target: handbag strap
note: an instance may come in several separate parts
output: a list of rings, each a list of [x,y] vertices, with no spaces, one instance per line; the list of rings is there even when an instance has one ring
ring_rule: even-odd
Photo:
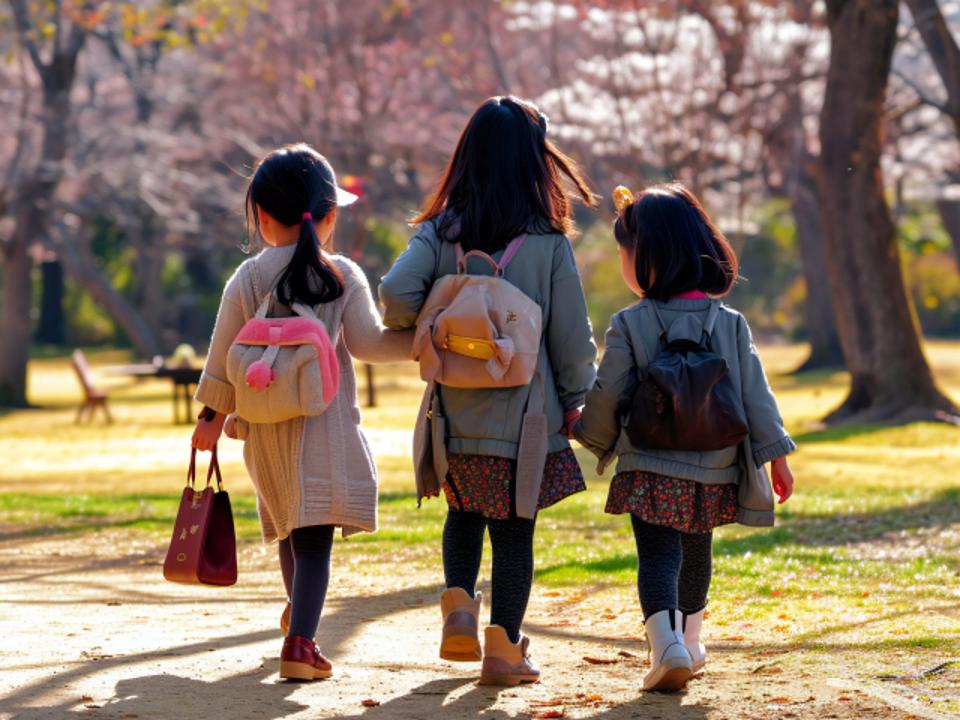
[[[217,487],[218,491],[222,491],[223,487],[222,474],[219,466],[217,450],[217,446],[215,444],[211,452],[211,458],[208,469],[206,481],[206,487],[210,487],[213,476],[216,475]],[[196,489],[196,465],[197,449],[192,447],[190,463],[188,467],[187,484],[191,489]]]

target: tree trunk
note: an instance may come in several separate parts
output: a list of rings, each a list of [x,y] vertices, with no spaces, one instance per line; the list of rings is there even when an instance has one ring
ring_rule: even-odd
[[[843,367],[843,355],[837,331],[834,306],[828,274],[827,260],[820,216],[820,204],[818,199],[812,158],[805,158],[800,164],[799,176],[790,194],[791,211],[794,218],[801,257],[806,293],[804,312],[806,332],[810,346],[810,354],[798,368],[797,372],[811,370]]]
[[[19,217],[13,237],[3,248],[3,296],[0,322],[4,335],[3,342],[0,342],[0,406],[23,407],[27,405],[26,388],[31,328],[32,289],[31,284],[32,260],[29,253],[29,241],[26,230],[26,222]]]
[[[936,385],[922,349],[916,315],[904,285],[894,225],[885,199],[880,160],[883,142],[884,98],[896,39],[898,0],[828,0],[828,21],[832,43],[820,127],[821,154],[820,161],[821,214],[839,335],[851,381],[850,393],[840,407],[828,416],[827,421],[861,421],[902,422],[923,419],[957,420],[957,409]]]
[[[61,345],[65,343],[65,319],[63,306],[64,290],[64,276],[62,264],[56,259],[42,261],[41,268],[41,304],[39,321],[35,336],[37,342],[46,344]]]
[[[937,0],[906,0],[923,43],[934,64],[947,92],[947,102],[941,109],[949,116],[954,124],[957,136],[960,137],[960,49],[940,9]]]
[[[147,359],[161,353],[162,349],[158,339],[148,323],[132,304],[117,291],[110,280],[98,267],[94,256],[87,243],[80,236],[67,241],[61,236],[58,249],[63,263],[71,278],[97,302],[117,324],[130,340],[138,354]]]
[[[960,200],[952,200],[942,199],[937,202],[937,206],[943,225],[951,240],[952,245],[958,270],[960,272]]]

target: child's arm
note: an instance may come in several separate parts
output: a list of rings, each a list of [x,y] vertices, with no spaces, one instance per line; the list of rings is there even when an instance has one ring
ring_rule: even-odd
[[[744,317],[738,316],[737,338],[743,402],[749,429],[754,461],[757,467],[778,458],[782,458],[796,449],[796,445],[787,433],[775,398],[768,382],[748,325]]]
[[[226,375],[226,361],[229,348],[245,321],[243,310],[239,297],[239,271],[227,283],[222,297],[204,367],[194,398],[213,412],[214,416],[209,420],[202,417],[198,420],[193,437],[193,446],[201,450],[212,449],[220,435],[227,415],[235,411],[234,389]]]
[[[433,285],[436,276],[437,254],[434,244],[419,232],[411,238],[407,248],[396,260],[391,268],[382,279],[379,288],[379,297],[385,308],[383,321],[386,326],[397,331],[414,327],[420,311]]]
[[[595,381],[597,349],[594,340],[583,289],[570,243],[564,237],[555,247],[551,275],[551,300],[549,325],[544,329],[546,345],[560,402],[565,412],[572,412],[582,406],[587,392]],[[569,427],[571,416],[567,416],[565,426]]]
[[[343,316],[343,327],[344,339],[348,350],[353,357],[370,364],[396,362],[411,359],[414,330],[391,330],[384,326],[374,302],[369,285],[363,272],[357,267],[354,271],[355,286],[351,290],[351,296],[347,299]]]
[[[611,325],[606,334],[604,352],[594,385],[588,393],[580,421],[573,430],[578,441],[607,463],[621,432],[621,409],[625,400],[631,397],[636,387],[636,360],[630,343],[626,327],[619,313],[611,319]]]

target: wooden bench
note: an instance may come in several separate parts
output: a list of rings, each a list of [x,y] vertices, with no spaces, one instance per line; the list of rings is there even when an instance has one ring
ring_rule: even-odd
[[[72,364],[84,392],[85,398],[77,413],[75,421],[78,424],[82,422],[85,416],[91,421],[97,408],[102,408],[106,421],[111,424],[113,420],[108,405],[108,396],[106,392],[96,387],[93,383],[91,371],[85,355],[81,350],[77,348],[72,355]]]

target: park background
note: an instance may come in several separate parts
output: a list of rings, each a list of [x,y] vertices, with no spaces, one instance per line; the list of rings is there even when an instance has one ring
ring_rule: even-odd
[[[569,717],[949,717],[960,714],[960,493],[956,481],[960,377],[960,3],[951,0],[754,0],[510,1],[343,0],[87,2],[9,0],[0,4],[0,627],[0,717],[122,716],[201,717],[213,703],[234,714],[424,717],[452,704],[463,716],[562,713]],[[237,443],[223,442],[224,463],[241,537],[241,585],[229,591],[164,586],[158,570],[186,465],[189,428],[173,424],[166,380],[131,381],[116,370],[158,358],[170,367],[201,360],[225,281],[244,258],[243,188],[255,158],[277,145],[305,139],[327,155],[359,202],[341,214],[335,242],[377,281],[412,233],[406,222],[437,179],[467,117],[485,97],[506,92],[534,99],[550,118],[552,139],[581,163],[602,201],[596,210],[577,205],[574,244],[599,342],[612,312],[627,304],[611,231],[610,189],[677,179],[698,193],[741,255],[743,279],[728,299],[753,326],[790,430],[802,446],[793,463],[799,486],[772,531],[725,528],[719,534],[707,639],[715,658],[709,674],[680,699],[639,696],[644,647],[634,587],[635,558],[626,524],[602,513],[605,485],[581,451],[590,490],[542,514],[537,544],[537,577],[528,625],[546,678],[530,692],[501,694],[470,687],[471,671],[434,662],[442,503],[415,508],[408,444],[421,385],[412,364],[359,373],[378,391],[364,417],[381,473],[381,531],[337,545],[328,617],[321,625],[320,644],[346,670],[333,704],[322,689],[263,685],[276,673],[274,625],[281,600],[272,552],[259,546],[254,502]],[[116,421],[73,422],[84,394],[69,358],[82,348]]]

